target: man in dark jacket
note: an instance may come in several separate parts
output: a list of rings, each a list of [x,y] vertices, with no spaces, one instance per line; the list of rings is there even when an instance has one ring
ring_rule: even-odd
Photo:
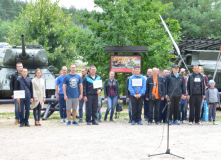
[[[157,68],[153,68],[152,72],[152,76],[147,79],[146,91],[145,95],[147,102],[148,100],[149,106],[148,124],[149,126],[152,123],[153,119],[153,106],[155,106],[155,118],[156,124],[160,124],[159,117],[159,112],[160,100],[164,100],[164,94],[165,90],[163,82],[163,78],[157,75],[158,74],[158,70]]]
[[[126,99],[127,101],[129,106],[128,111],[129,115],[129,119],[128,123],[131,123],[132,121],[131,107],[130,93],[128,89],[129,81],[129,80],[131,76],[129,77],[127,77],[126,86]],[[134,73],[134,69],[132,69],[132,76]]]
[[[172,123],[172,114],[174,119],[173,123],[179,125],[178,118],[179,104],[181,100],[181,98],[184,99],[184,95],[186,92],[185,81],[182,75],[182,74],[177,73],[179,72],[179,66],[177,65],[173,65],[172,68],[172,72],[166,76],[166,90],[165,95],[166,93],[166,99],[170,98],[171,103],[169,113],[169,125],[173,124]],[[172,93],[175,88],[175,90],[172,96]],[[177,87],[176,85],[177,83]]]
[[[22,72],[22,77],[20,77],[17,81],[15,86],[15,90],[24,90],[25,92],[25,98],[23,99],[18,98],[17,100],[21,107],[21,112],[19,112],[20,118],[20,127],[23,127],[24,125],[28,127],[30,127],[28,120],[29,119],[30,109],[30,102],[34,101],[33,100],[32,82],[29,77],[27,77],[28,70],[25,68],[23,68],[21,74]],[[23,113],[25,108],[25,116]]]
[[[103,88],[95,89],[93,87],[93,82],[97,80],[101,80],[101,78],[100,76],[96,74],[96,68],[95,66],[91,66],[90,69],[90,73],[84,78],[83,83],[83,92],[84,100],[86,103],[86,117],[87,125],[91,125],[91,116],[92,118],[92,124],[94,125],[98,125],[97,121],[96,123],[97,117],[98,99],[98,94],[99,96]],[[92,116],[91,113],[91,109],[92,111]]]
[[[17,71],[13,74],[12,74],[10,82],[10,91],[12,99],[14,99],[14,101],[15,107],[15,123],[13,124],[19,124],[19,105],[16,99],[15,100],[14,97],[14,93],[13,93],[15,89],[15,85],[18,79],[22,76],[21,72],[23,68],[23,64],[20,62],[19,61],[16,65],[16,69]]]
[[[205,86],[204,79],[203,75],[199,73],[199,67],[198,65],[194,65],[193,68],[193,73],[189,75],[187,83],[187,99],[190,99],[189,106],[190,104],[190,109],[189,124],[192,125],[194,118],[194,111],[195,113],[195,123],[199,125],[203,125],[202,124],[199,120],[200,120],[200,116],[201,108],[202,98],[205,99]]]

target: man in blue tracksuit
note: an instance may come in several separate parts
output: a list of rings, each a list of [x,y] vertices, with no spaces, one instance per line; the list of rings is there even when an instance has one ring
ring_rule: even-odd
[[[100,76],[96,74],[96,68],[95,66],[91,66],[90,69],[90,73],[84,78],[83,83],[83,92],[84,100],[86,103],[86,117],[87,125],[91,125],[91,116],[92,118],[92,125],[98,125],[97,121],[96,123],[97,117],[98,99],[98,97],[102,90],[102,88],[94,89],[93,86],[93,82],[97,80],[101,80],[101,78]],[[92,113],[91,111],[92,109]]]
[[[20,119],[20,127],[23,127],[24,125],[28,127],[30,127],[28,120],[29,119],[30,111],[30,102],[34,101],[33,100],[32,82],[29,77],[27,77],[28,70],[25,68],[23,68],[21,74],[23,75],[17,81],[15,86],[15,90],[24,90],[25,92],[25,98],[23,99],[18,98],[17,100],[19,104],[20,102],[21,107],[21,111],[19,111]],[[25,110],[25,116],[24,113],[24,108]]]
[[[141,69],[140,68],[139,66],[135,66],[134,68],[134,72],[135,74],[131,76],[129,80],[129,84],[128,89],[130,93],[130,97],[132,108],[132,125],[135,125],[136,121],[139,125],[143,125],[141,121],[141,116],[143,101],[143,97],[146,91],[146,80],[144,76],[140,74]],[[142,81],[142,85],[137,87],[133,85],[133,79],[141,79]]]

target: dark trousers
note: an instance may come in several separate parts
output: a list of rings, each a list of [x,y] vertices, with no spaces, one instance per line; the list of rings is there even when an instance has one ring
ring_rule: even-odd
[[[194,109],[195,111],[195,123],[198,123],[200,119],[201,107],[202,99],[202,95],[192,95],[190,98],[189,104],[190,106],[190,111],[189,122],[193,122],[194,120]]]
[[[172,114],[173,116],[173,120],[175,120],[173,121],[178,120],[178,115],[179,107],[181,99],[181,96],[177,97],[173,97],[169,100],[171,100],[170,111],[169,116],[169,120],[172,120]]]
[[[131,96],[130,99],[131,99],[132,111],[132,120],[135,120],[137,122],[141,120],[141,116],[143,101],[143,97],[138,98],[138,99],[133,96]]]
[[[21,99],[20,102],[21,108],[21,112],[19,112],[20,118],[20,124],[28,124],[28,121],[30,113],[30,99],[32,98],[24,98],[26,99]],[[25,108],[25,113],[24,111]]]
[[[147,102],[145,95],[144,97],[144,118],[148,118],[149,106],[148,100]]]
[[[79,118],[83,118],[83,109],[84,99],[82,98],[79,102]]]
[[[167,118],[167,111],[168,113],[167,109],[167,105],[166,107],[164,111],[165,112],[162,112],[167,102],[167,99],[162,100],[160,101],[159,114],[159,121],[161,122],[163,119],[163,122],[166,122]]]
[[[64,94],[59,94],[59,105],[60,117],[61,119],[65,119],[67,117],[66,112],[66,101],[64,99]]]
[[[33,113],[35,121],[40,121],[41,113],[41,107],[40,103],[37,105],[38,106],[33,109]]]
[[[88,95],[87,97],[86,108],[87,112],[86,110],[86,120],[87,122],[91,122],[91,118],[92,116],[92,121],[93,123],[96,119],[97,121],[97,116],[98,100],[98,95]]]
[[[155,99],[157,100],[150,100],[148,101],[149,105],[149,109],[148,122],[150,122],[150,124],[153,120],[153,107],[155,106],[154,112],[156,112],[154,114],[155,122],[158,122],[159,120],[159,113],[160,99]]]

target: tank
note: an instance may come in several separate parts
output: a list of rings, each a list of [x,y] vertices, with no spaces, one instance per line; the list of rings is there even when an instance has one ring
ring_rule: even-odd
[[[40,68],[42,72],[42,76],[45,81],[46,97],[51,97],[55,92],[55,78],[54,73],[53,73],[55,69],[53,65],[48,67],[48,58],[45,49],[43,49],[42,45],[29,45],[25,46],[24,35],[22,35],[21,38],[22,42],[22,46],[14,46],[10,49],[6,49],[5,54],[3,60],[3,66],[0,67],[0,99],[10,98],[11,97],[10,92],[10,82],[11,76],[16,70],[16,63],[20,61],[23,65],[23,67],[28,69],[28,73],[30,78],[32,79],[34,77],[36,68]]]

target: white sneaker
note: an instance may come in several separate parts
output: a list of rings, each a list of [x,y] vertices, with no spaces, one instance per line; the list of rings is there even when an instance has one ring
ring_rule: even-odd
[[[178,120],[178,123],[180,123],[180,120]]]
[[[67,119],[63,119],[65,120],[63,121],[67,123],[69,121]]]
[[[213,125],[217,125],[219,124],[215,121],[214,120]]]
[[[203,125],[201,121],[197,122],[199,123],[194,123],[197,125]]]
[[[190,122],[189,121],[189,125],[192,125],[194,123]]]
[[[184,124],[186,124],[186,121],[184,120],[181,122]]]
[[[63,123],[64,121],[64,119],[62,119],[61,118],[60,123]]]
[[[155,120],[153,119],[152,123],[155,123]]]

